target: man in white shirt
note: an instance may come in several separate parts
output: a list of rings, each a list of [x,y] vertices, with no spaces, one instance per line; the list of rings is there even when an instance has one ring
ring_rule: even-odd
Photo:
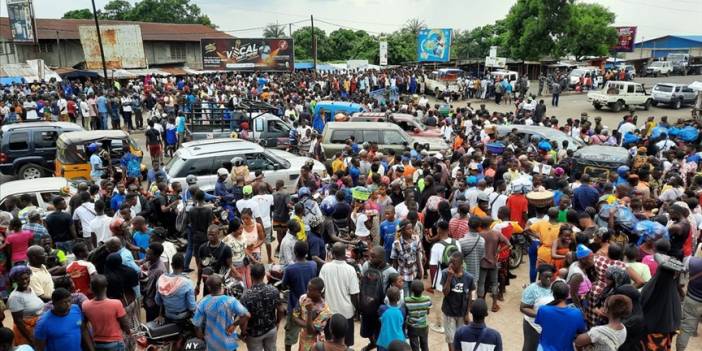
[[[668,152],[671,148],[675,147],[675,143],[669,139],[668,138],[667,133],[662,133],[661,136],[662,140],[658,141],[655,145],[659,153],[659,155],[663,153]]]
[[[105,203],[101,200],[97,200],[94,205],[94,209],[97,216],[90,222],[89,226],[92,245],[96,247],[105,242],[112,236],[109,226],[113,219],[113,218],[104,214],[105,207]]]
[[[93,249],[91,237],[92,233],[90,227],[91,222],[96,218],[96,214],[94,204],[90,201],[92,196],[86,191],[80,192],[80,199],[81,205],[75,209],[72,217],[73,221],[80,221],[82,236],[85,241],[87,245],[89,250]]]
[[[269,262],[272,262],[272,255],[271,244],[273,240],[273,234],[271,214],[271,209],[273,205],[273,195],[269,194],[267,186],[263,183],[261,183],[257,188],[257,194],[251,198],[258,204],[259,212],[266,236],[265,243],[267,250]]]
[[[337,241],[332,249],[334,260],[323,265],[320,271],[319,277],[324,281],[326,301],[333,313],[338,313],[344,316],[348,322],[348,327],[346,330],[345,342],[346,346],[351,347],[354,343],[354,323],[353,319],[355,310],[358,306],[358,299],[360,290],[358,277],[354,268],[346,263],[346,245]]]

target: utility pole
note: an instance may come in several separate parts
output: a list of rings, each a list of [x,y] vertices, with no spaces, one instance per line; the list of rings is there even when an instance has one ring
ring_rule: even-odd
[[[93,13],[98,41],[101,57],[103,72],[103,76],[106,81],[108,80],[107,70],[106,66],[106,62],[104,52],[102,40],[100,30],[97,14],[96,9],[95,0],[91,0],[92,4]]]
[[[56,43],[57,47],[58,65],[60,67],[62,67],[61,48],[60,43],[60,39],[59,32],[57,29],[56,34]]]
[[[310,16],[311,19],[312,37],[312,43],[313,69],[314,73],[316,76],[317,60],[317,47],[316,32],[315,34],[313,15]]]
[[[292,38],[292,23],[289,23],[289,37]]]

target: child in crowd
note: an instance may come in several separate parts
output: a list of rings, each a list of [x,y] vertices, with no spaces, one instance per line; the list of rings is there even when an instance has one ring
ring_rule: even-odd
[[[397,229],[399,222],[395,217],[395,211],[394,207],[390,206],[385,208],[384,212],[384,216],[385,220],[380,224],[379,229],[380,239],[383,245],[386,252],[386,257],[390,257],[391,252],[393,243],[396,238]]]
[[[394,340],[405,340],[406,338],[404,330],[405,312],[399,305],[401,290],[394,286],[388,288],[386,295],[388,299],[388,303],[380,307],[380,320],[381,326],[377,342],[378,351],[383,351],[387,350],[390,343]]]
[[[401,275],[397,273],[391,273],[388,277],[388,288],[393,287],[397,287],[400,291],[400,297],[398,303],[401,308],[404,304],[404,285],[405,281]],[[384,302],[385,304],[389,304],[389,299],[386,295]]]
[[[144,259],[146,250],[150,242],[151,233],[151,229],[147,228],[146,222],[144,217],[140,216],[137,216],[133,219],[132,224],[133,232],[132,239],[135,245],[139,248],[138,259]]]
[[[321,278],[317,277],[310,280],[307,289],[307,293],[300,297],[299,304],[293,311],[292,318],[301,328],[299,336],[299,351],[311,351],[317,343],[324,340],[323,335],[327,322],[332,315],[330,308],[323,298],[324,282]]]
[[[588,332],[578,335],[575,340],[576,347],[586,350],[609,351],[616,351],[626,341],[627,329],[621,321],[632,313],[632,302],[630,298],[624,295],[611,295],[606,301],[604,312],[607,316],[609,324],[592,327]]]
[[[411,292],[411,296],[406,297],[404,301],[404,305],[408,315],[407,320],[407,333],[412,347],[412,351],[428,351],[428,317],[432,304],[431,297],[422,294],[424,290],[424,283],[420,280],[413,280],[410,288]]]

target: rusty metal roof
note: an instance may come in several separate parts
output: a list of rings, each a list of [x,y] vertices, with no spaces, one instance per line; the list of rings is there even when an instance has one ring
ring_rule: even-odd
[[[233,36],[204,25],[196,24],[179,24],[125,21],[107,20],[100,20],[100,25],[138,24],[141,28],[143,41],[169,41],[198,42],[203,38],[233,38]],[[67,40],[80,40],[79,26],[84,25],[94,25],[94,20],[72,19],[48,19],[36,18],[36,24],[37,36],[40,40],[45,39],[56,40],[57,30],[60,39]],[[0,35],[6,39],[11,41],[11,34],[9,25],[9,21],[7,17],[0,17]]]

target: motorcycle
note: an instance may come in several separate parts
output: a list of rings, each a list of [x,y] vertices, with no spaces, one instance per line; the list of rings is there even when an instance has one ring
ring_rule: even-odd
[[[204,351],[206,346],[203,341],[194,337],[194,328],[190,323],[188,319],[180,321],[176,321],[156,320],[141,324],[137,333],[136,333],[138,349],[144,351],[172,351],[181,350]]]
[[[516,233],[511,236],[510,241],[512,247],[509,258],[509,268],[514,269],[518,268],[523,261],[523,257],[528,254],[528,249],[530,245],[531,239],[524,233]]]

